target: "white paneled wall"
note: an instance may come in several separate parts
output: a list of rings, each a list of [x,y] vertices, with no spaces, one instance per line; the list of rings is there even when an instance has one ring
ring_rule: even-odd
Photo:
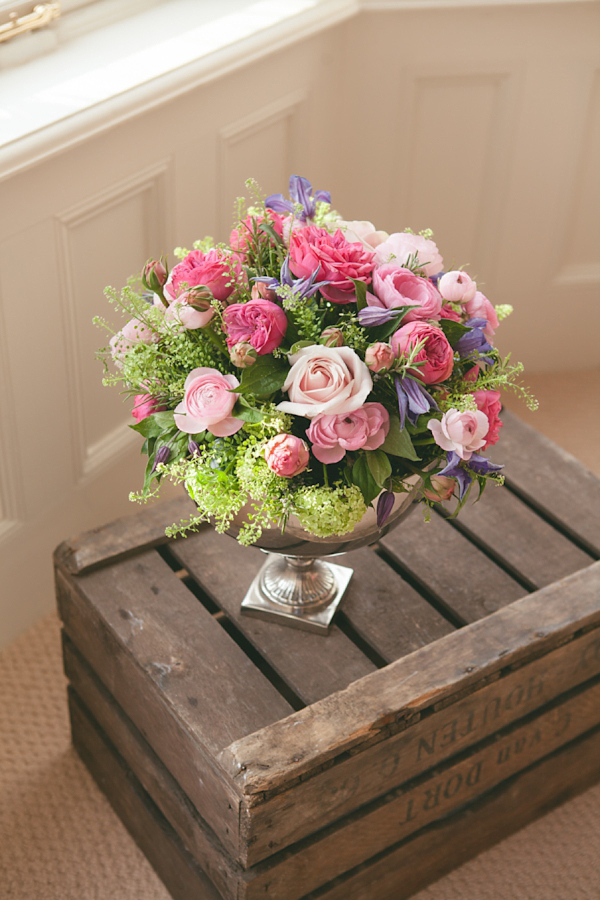
[[[0,644],[6,642],[53,605],[50,553],[59,540],[133,510],[126,496],[140,485],[142,469],[137,438],[126,428],[130,407],[120,404],[118,392],[101,387],[101,366],[93,354],[105,338],[91,322],[95,314],[112,315],[102,294],[105,284],[119,285],[146,260],[207,234],[227,238],[235,196],[243,192],[245,178],[253,175],[268,192],[285,191],[290,171],[307,175],[317,188],[331,189],[336,206],[349,218],[370,218],[386,230],[432,227],[448,264],[468,262],[493,302],[514,302],[516,314],[503,325],[501,345],[535,371],[598,366],[600,268],[598,203],[600,143],[600,92],[597,3],[518,5],[367,9],[345,23],[272,53],[101,132],[0,182]]]

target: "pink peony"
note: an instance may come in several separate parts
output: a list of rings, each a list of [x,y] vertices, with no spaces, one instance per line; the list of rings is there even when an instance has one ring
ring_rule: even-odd
[[[264,456],[269,468],[279,476],[292,477],[301,473],[307,468],[309,460],[309,450],[307,444],[298,437],[288,434],[279,434],[268,441],[264,448]]]
[[[489,425],[488,431],[485,435],[485,442],[483,449],[497,442],[499,429],[504,424],[499,420],[499,415],[502,409],[502,405],[500,401],[500,392],[492,390],[477,390],[472,393],[478,409],[487,416]]]
[[[477,291],[472,299],[465,304],[465,308],[469,318],[483,318],[487,320],[487,325],[484,330],[485,335],[490,339],[493,338],[495,331],[499,324],[496,312],[492,304],[481,292]]]
[[[334,303],[344,304],[355,302],[355,287],[352,279],[360,280],[367,284],[371,282],[374,255],[359,243],[349,243],[339,229],[333,236],[324,229],[312,225],[292,233],[290,240],[290,269],[296,277],[307,277],[317,270],[316,281],[326,280],[332,282],[320,289],[323,296]]]
[[[381,265],[392,262],[400,266],[405,266],[410,258],[416,253],[418,262],[421,268],[427,276],[435,275],[442,271],[443,265],[443,260],[435,243],[431,240],[427,239],[420,235],[407,232],[393,234],[376,248],[376,264]]]
[[[180,431],[190,434],[194,434],[207,430],[219,437],[229,436],[238,431],[244,424],[242,420],[231,416],[231,412],[239,395],[230,390],[240,385],[238,379],[232,374],[222,375],[216,368],[200,367],[191,371],[184,384],[185,393],[183,401],[176,407],[174,417],[175,423]]]
[[[397,356],[403,355],[407,356],[412,348],[420,341],[425,340],[425,344],[417,354],[415,361],[419,362],[424,361],[425,365],[411,370],[411,374],[418,378],[426,384],[432,384],[445,381],[451,374],[454,366],[454,356],[452,348],[442,330],[424,322],[414,321],[400,327],[391,337],[391,345]]]
[[[365,354],[365,363],[370,370],[375,373],[383,372],[389,370],[393,364],[396,358],[395,353],[390,344],[382,342],[377,342],[367,347]]]
[[[430,479],[430,487],[424,491],[425,497],[433,502],[442,502],[448,500],[452,497],[456,483],[455,479],[451,477],[440,475],[432,475]]]
[[[488,417],[481,410],[460,412],[455,409],[451,409],[443,415],[442,420],[432,419],[427,423],[428,427],[432,432],[435,442],[444,450],[457,453],[462,460],[469,460],[473,452],[482,448],[485,443],[485,436],[489,429]]]
[[[415,275],[409,270],[393,263],[389,263],[376,268],[373,275],[373,291],[379,303],[374,303],[371,294],[368,299],[369,305],[376,305],[388,309],[405,306],[413,307],[404,317],[404,323],[420,319],[439,319],[442,302],[442,298],[438,291],[429,279]]]
[[[372,378],[366,365],[351,348],[346,346],[338,347],[328,347],[321,345],[310,345],[289,356],[291,367],[282,390],[288,393],[289,400],[279,403],[277,408],[284,412],[309,418],[325,413],[329,414],[348,413],[362,406],[372,388]]]
[[[146,418],[156,412],[164,411],[167,406],[160,405],[156,399],[150,394],[140,394],[134,396],[134,405],[132,411],[132,416],[138,423]]]
[[[119,364],[127,352],[133,348],[137,343],[151,343],[159,340],[159,335],[141,320],[134,318],[127,322],[120,331],[113,335],[109,342],[110,351],[113,359]]]
[[[230,349],[238,343],[249,342],[259,355],[269,354],[281,344],[287,328],[287,318],[283,309],[273,302],[262,299],[255,299],[243,304],[234,304],[227,307],[223,314],[224,329],[227,336],[227,345]]]
[[[319,461],[326,464],[340,461],[348,451],[355,451],[361,448],[369,450],[377,449],[384,441],[389,430],[389,414],[382,404],[375,402],[366,403],[360,408],[347,413],[333,415],[321,414],[312,419],[307,435],[312,444],[312,452]]]
[[[462,271],[451,271],[444,274],[438,281],[438,290],[445,301],[465,304],[474,298],[476,291],[476,282],[473,281],[468,274]]]
[[[235,276],[239,271],[239,266],[232,255],[220,249],[212,249],[206,253],[196,250],[191,251],[184,259],[173,268],[164,287],[165,297],[169,303],[190,289],[202,285],[209,289],[214,297],[221,301],[225,301],[235,289]]]

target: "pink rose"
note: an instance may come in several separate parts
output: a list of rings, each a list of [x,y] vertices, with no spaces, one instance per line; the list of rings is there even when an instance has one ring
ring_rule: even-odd
[[[272,210],[267,210],[266,216],[248,216],[240,222],[238,226],[231,231],[229,243],[232,249],[241,256],[245,257],[249,247],[259,239],[271,241],[265,233],[258,230],[260,225],[265,222],[273,227],[274,231],[281,237],[283,236],[283,217]]]
[[[424,322],[415,321],[402,326],[392,335],[390,343],[397,356],[407,356],[411,350],[418,342],[425,340],[425,344],[417,354],[415,358],[416,362],[424,361],[425,365],[411,370],[411,374],[418,378],[426,384],[432,384],[442,382],[451,375],[454,364],[454,356],[452,348],[442,330]]]
[[[292,477],[301,473],[307,468],[309,460],[309,449],[305,442],[298,437],[288,434],[279,434],[268,441],[264,448],[264,456],[269,468],[279,476]]]
[[[386,371],[390,369],[396,358],[394,351],[388,343],[381,342],[377,342],[367,347],[365,354],[365,363],[370,370],[375,373]]]
[[[193,305],[194,301],[192,292],[183,294],[173,301],[165,310],[165,321],[183,326],[184,329],[193,330],[203,327],[213,318],[215,311],[211,306],[204,310],[200,310]]]
[[[465,304],[465,308],[469,318],[485,318],[487,321],[487,325],[484,330],[485,335],[490,339],[493,338],[495,331],[499,324],[496,312],[492,304],[481,292],[477,291],[472,299]]]
[[[130,350],[138,343],[151,343],[159,340],[159,335],[141,320],[134,318],[127,322],[120,331],[113,335],[109,342],[110,351],[113,359],[118,363],[122,360],[126,353]]]
[[[409,270],[393,263],[388,263],[376,268],[373,275],[373,290],[379,302],[377,304],[372,301],[372,294],[368,299],[369,305],[376,305],[388,309],[405,306],[414,307],[405,316],[403,321],[408,322],[420,319],[439,319],[442,302],[442,298],[435,286],[427,279],[414,274]]]
[[[164,411],[167,407],[159,404],[155,397],[149,394],[140,394],[134,396],[134,405],[132,411],[132,415],[138,423],[146,418],[156,412]]]
[[[417,260],[421,268],[427,276],[432,276],[443,270],[443,260],[434,242],[417,234],[404,232],[393,234],[376,248],[376,264],[380,265],[392,262],[400,266],[405,266],[410,258],[417,254]]]
[[[492,390],[477,390],[472,393],[478,409],[488,417],[489,430],[485,435],[485,442],[483,449],[490,445],[495,444],[499,438],[498,431],[503,425],[499,418],[502,407],[500,400],[500,392]]]
[[[361,243],[349,243],[339,229],[333,236],[324,229],[312,225],[292,233],[290,240],[290,269],[296,277],[307,277],[317,270],[316,281],[326,280],[332,282],[320,289],[322,295],[331,302],[343,304],[355,302],[355,287],[352,279],[359,280],[367,284],[371,282],[374,254],[365,249]]]
[[[377,449],[385,440],[390,427],[389,414],[382,404],[374,402],[364,404],[361,408],[342,414],[329,415],[325,414],[316,416],[312,421],[307,431],[307,435],[312,444],[312,452],[319,461],[326,464],[340,461],[348,451],[355,451],[361,448],[369,450]]]
[[[346,413],[357,409],[363,405],[372,388],[372,379],[368,368],[353,350],[347,346],[337,347],[326,347],[322,345],[310,345],[289,356],[291,367],[282,390],[288,393],[289,399],[278,404],[277,408],[284,412],[309,418],[325,413],[329,414]]]
[[[221,301],[225,301],[235,289],[235,277],[239,272],[239,266],[232,255],[220,249],[212,249],[206,253],[196,250],[191,251],[185,258],[172,269],[164,287],[164,291],[167,301],[171,302],[182,294],[195,287],[202,285],[209,289],[214,297]]]
[[[457,322],[461,322],[461,317],[453,308],[450,304],[444,304],[441,309],[440,314],[440,318],[446,318],[453,321]]]
[[[243,304],[234,304],[227,307],[223,314],[224,327],[227,337],[227,345],[229,349],[241,342],[249,342],[259,355],[265,355],[270,353],[281,344],[287,328],[287,318],[283,309],[271,301],[260,299],[255,299]]]
[[[451,271],[444,274],[438,281],[438,289],[442,297],[448,302],[462,303],[465,304],[474,298],[476,291],[476,284],[467,273],[460,271]]]
[[[237,432],[244,425],[243,420],[230,416],[238,395],[230,390],[240,385],[238,379],[232,374],[223,375],[215,369],[201,366],[191,371],[186,379],[184,387],[185,393],[183,401],[176,407],[174,417],[175,423],[180,431],[190,434],[194,434],[207,430],[219,437],[229,436]]]
[[[462,460],[469,460],[473,452],[482,448],[485,443],[485,437],[489,428],[488,418],[481,410],[460,412],[455,409],[451,409],[443,415],[442,420],[432,419],[426,424],[432,432],[435,442],[444,450],[457,453]]]
[[[448,500],[452,497],[456,483],[455,479],[451,477],[440,475],[432,475],[430,479],[430,487],[424,491],[425,497],[433,502],[442,502]]]
[[[273,302],[277,302],[277,295],[275,291],[267,286],[264,282],[255,282],[251,289],[251,299],[254,300],[264,299]]]

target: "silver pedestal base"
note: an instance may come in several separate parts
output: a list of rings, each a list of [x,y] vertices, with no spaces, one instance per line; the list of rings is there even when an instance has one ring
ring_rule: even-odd
[[[329,631],[333,617],[342,599],[353,573],[351,568],[337,565],[321,559],[311,560],[300,560],[269,553],[267,560],[252,583],[241,605],[241,612],[246,615],[307,631],[325,634]]]

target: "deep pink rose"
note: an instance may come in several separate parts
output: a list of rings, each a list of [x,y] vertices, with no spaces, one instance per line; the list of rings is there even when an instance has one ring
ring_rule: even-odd
[[[420,319],[439,319],[442,302],[442,298],[438,291],[429,279],[414,274],[409,270],[394,263],[389,263],[376,268],[373,274],[373,291],[379,303],[375,303],[370,294],[367,301],[370,305],[376,305],[388,309],[405,306],[413,307],[403,318],[404,323]]]
[[[476,291],[476,284],[466,272],[456,270],[445,273],[438,281],[438,290],[445,301],[449,302],[466,303],[474,298]]]
[[[427,276],[435,275],[442,271],[443,265],[443,260],[435,243],[431,240],[427,239],[420,235],[407,232],[391,234],[387,240],[377,246],[376,251],[376,264],[381,265],[393,261],[396,265],[405,266],[411,257],[417,254],[417,260],[421,268]]]
[[[278,475],[285,477],[292,477],[302,472],[307,468],[309,460],[309,450],[307,444],[297,436],[286,434],[279,434],[268,441],[264,448],[264,456],[269,468]]]
[[[499,322],[494,308],[491,303],[481,292],[477,291],[472,299],[465,304],[465,308],[469,318],[485,318],[487,321],[487,325],[484,330],[485,335],[490,339],[494,336],[495,330],[498,326]]]
[[[185,394],[184,399],[175,409],[174,421],[179,430],[189,434],[194,434],[207,430],[219,437],[232,435],[244,425],[243,420],[230,416],[238,395],[230,390],[240,385],[238,379],[232,374],[223,375],[218,370],[207,367],[200,367],[191,371],[184,384]]]
[[[456,480],[451,477],[440,475],[432,475],[430,479],[430,487],[424,491],[425,497],[433,502],[442,502],[448,500],[452,497],[456,484]]]
[[[322,413],[333,414],[345,414],[361,407],[372,389],[372,379],[368,368],[352,348],[346,346],[338,347],[328,347],[321,345],[313,345],[303,348],[288,357],[291,368],[281,390],[288,393],[289,400],[278,404],[277,409],[290,414],[312,418]]]
[[[348,242],[340,229],[333,235],[324,229],[312,225],[292,233],[290,240],[290,269],[296,277],[307,277],[317,270],[316,281],[326,280],[332,283],[320,288],[322,295],[332,302],[342,304],[351,303],[356,301],[355,288],[352,278],[370,284],[372,275],[374,254],[364,248],[362,244]]]
[[[239,265],[231,254],[219,249],[212,249],[206,253],[196,250],[191,251],[185,258],[172,269],[164,288],[165,297],[169,303],[190,289],[202,285],[208,288],[216,299],[224,301],[228,298],[235,288],[235,278],[239,271]]]
[[[355,451],[361,448],[369,450],[377,449],[384,441],[389,430],[389,414],[382,404],[374,402],[364,404],[361,408],[344,414],[315,416],[306,434],[312,444],[312,452],[319,461],[326,464],[340,461],[348,451]]]
[[[365,354],[365,363],[372,372],[377,373],[389,370],[396,359],[395,353],[390,344],[382,342],[377,342],[367,347]]]
[[[160,405],[156,399],[150,394],[140,394],[134,396],[134,405],[132,411],[132,415],[138,423],[146,418],[156,412],[164,411],[167,406]]]
[[[489,429],[485,436],[485,442],[483,449],[497,442],[499,429],[504,424],[499,420],[499,415],[502,409],[502,405],[500,401],[500,392],[492,390],[478,390],[473,392],[473,396],[476,402],[477,408],[487,416],[489,424]]]
[[[127,352],[133,348],[137,343],[150,343],[158,341],[160,336],[141,320],[135,318],[128,321],[119,332],[118,332],[110,339],[109,344],[112,358],[119,364]]]
[[[390,343],[397,356],[403,355],[407,356],[412,348],[420,341],[425,340],[425,344],[417,354],[415,361],[419,362],[424,361],[425,365],[411,370],[411,374],[418,378],[426,384],[432,384],[445,381],[451,374],[454,366],[454,356],[452,348],[442,330],[427,323],[418,321],[414,321],[402,326],[392,335]]]
[[[232,249],[242,257],[245,257],[249,246],[256,242],[256,231],[263,239],[267,239],[266,233],[258,231],[260,225],[265,222],[273,227],[279,237],[283,237],[283,216],[271,210],[267,210],[266,216],[259,215],[255,216],[248,216],[240,222],[238,226],[231,231],[229,243]]]
[[[283,309],[273,302],[262,299],[255,299],[243,304],[234,304],[227,307],[223,313],[224,329],[227,336],[227,345],[230,349],[239,343],[249,342],[259,355],[265,355],[270,353],[281,344],[287,328],[287,318]]]
[[[444,450],[457,453],[460,458],[466,461],[470,459],[472,453],[482,448],[485,443],[485,436],[488,431],[489,425],[487,417],[483,412],[469,410],[461,412],[455,409],[451,409],[443,415],[442,420],[432,419],[426,424],[432,432],[435,442]]]

